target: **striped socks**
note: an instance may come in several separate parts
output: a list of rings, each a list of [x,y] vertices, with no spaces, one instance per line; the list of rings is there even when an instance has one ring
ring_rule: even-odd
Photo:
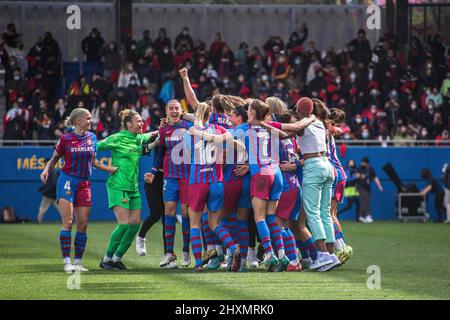
[[[75,239],[74,237],[75,254],[74,263],[76,264],[80,264],[82,259],[83,253],[84,253],[87,241],[87,234],[85,233],[76,232]]]
[[[176,226],[176,217],[174,216],[165,215],[164,217],[165,221],[164,228],[164,235],[166,243],[166,252],[164,253],[173,253],[174,243],[175,234]]]
[[[191,228],[190,231],[190,240],[193,254],[195,259],[196,267],[202,266],[202,247],[201,232],[199,228]]]
[[[207,248],[208,251],[212,249],[210,248],[214,248],[215,242],[215,236],[211,229],[209,228],[208,221],[208,213],[206,212],[202,214],[202,229],[203,235]]]
[[[296,243],[298,249],[299,247],[302,258],[303,259],[305,259],[310,258],[309,253],[307,249],[304,245],[302,241],[301,240],[297,240]]]
[[[246,260],[247,258],[249,242],[249,235],[247,223],[247,220],[238,220],[238,240],[241,259]]]
[[[334,232],[336,241],[337,241],[341,239],[345,246],[345,240],[342,230],[340,231],[338,230],[338,226],[335,224],[333,224],[334,228]]]
[[[281,259],[285,256],[285,248],[284,246],[282,232],[280,227],[276,221],[276,216],[274,215],[267,215],[266,217],[271,236],[278,254],[278,258]]]
[[[270,233],[269,229],[265,220],[264,220],[257,222],[256,226],[261,240],[261,244],[264,248],[266,254],[273,252],[273,249],[271,244]]]
[[[64,260],[64,263],[71,263],[70,252],[71,254],[71,231],[69,230],[62,230],[61,228],[59,240],[60,238],[60,244],[62,256]]]
[[[223,245],[228,249],[229,249],[231,254],[232,254],[235,252],[236,246],[231,236],[222,225],[218,225],[214,231],[214,232],[217,236]]]
[[[314,260],[318,259],[317,258],[318,251],[315,245],[315,241],[313,237],[311,236],[303,245],[303,246],[308,252],[310,257]]]
[[[285,246],[286,252],[286,254],[290,261],[296,261],[298,260],[296,242],[291,230],[287,228],[285,230],[283,227],[282,231],[283,241]]]

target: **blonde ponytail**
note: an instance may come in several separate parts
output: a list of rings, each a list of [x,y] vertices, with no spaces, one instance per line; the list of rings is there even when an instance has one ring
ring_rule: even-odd
[[[205,102],[202,102],[197,105],[197,106],[195,114],[195,125],[198,126],[202,127],[204,126],[203,123],[205,120],[208,120],[208,118],[212,111],[212,106]]]
[[[65,120],[64,123],[65,126],[69,128],[70,127],[75,127],[76,120],[81,117],[87,114],[91,114],[90,113],[87,109],[81,108],[75,108]]]
[[[131,122],[133,117],[140,114],[136,113],[138,112],[133,111],[130,109],[125,109],[119,112],[119,116],[121,120],[121,128],[122,130],[126,130],[127,128],[126,123]]]

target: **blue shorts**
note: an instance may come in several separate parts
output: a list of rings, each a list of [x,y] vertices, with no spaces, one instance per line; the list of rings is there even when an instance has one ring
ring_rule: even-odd
[[[238,201],[237,208],[246,208],[251,209],[252,205],[250,193],[250,186],[251,178],[250,174],[246,174],[246,175],[242,177],[242,187],[240,197]]]
[[[163,202],[176,202],[180,201],[181,204],[186,204],[187,206],[188,200],[188,180],[185,178],[164,178],[163,187]]]
[[[283,179],[281,170],[278,168],[279,169],[275,171],[274,181],[270,194],[269,200],[272,201],[276,201],[280,199],[283,191]]]
[[[73,176],[63,172],[62,171],[58,178],[57,183],[57,202],[59,202],[59,199],[64,199],[72,203],[76,207],[91,207],[92,203],[90,184],[88,178],[84,178]]]
[[[189,206],[193,211],[198,212],[203,212],[206,204],[209,211],[217,211],[223,208],[224,202],[224,182],[216,182],[214,183],[198,183],[189,185]]]

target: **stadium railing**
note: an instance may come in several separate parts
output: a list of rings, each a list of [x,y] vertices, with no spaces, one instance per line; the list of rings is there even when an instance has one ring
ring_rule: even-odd
[[[355,146],[362,147],[360,146],[373,147],[439,147],[450,147],[450,140],[439,141],[433,140],[391,140],[387,141],[373,140],[342,140],[340,139],[335,141],[339,145],[344,144],[350,146]],[[0,147],[13,147],[28,146],[26,147],[35,146],[54,146],[57,142],[57,140],[0,140]]]

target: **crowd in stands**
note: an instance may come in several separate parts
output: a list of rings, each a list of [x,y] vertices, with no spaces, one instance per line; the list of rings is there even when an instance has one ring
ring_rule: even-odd
[[[148,31],[144,31],[141,39],[135,40],[129,36],[121,47],[114,41],[106,41],[95,27],[81,44],[86,61],[98,66],[95,72],[87,76],[82,75],[63,90],[62,67],[64,59],[58,43],[48,31],[25,54],[21,37],[14,24],[9,24],[0,41],[1,62],[6,72],[6,98],[7,112],[4,118],[5,126],[4,139],[56,139],[65,132],[63,120],[74,107],[85,107],[91,111],[93,118],[93,129],[100,139],[120,130],[119,112],[124,108],[133,108],[141,114],[145,122],[145,130],[155,130],[164,116],[164,103],[173,98],[184,99],[182,83],[177,71],[184,65],[188,68],[192,84],[201,102],[218,93],[238,95],[244,98],[255,97],[263,100],[269,96],[280,97],[291,108],[299,98],[305,95],[322,99],[330,106],[343,109],[347,116],[340,139],[380,140],[384,143],[391,141],[401,145],[403,140],[449,140],[450,111],[450,50],[438,34],[424,42],[413,36],[405,53],[400,51],[394,34],[386,32],[372,48],[362,28],[343,48],[328,47],[321,52],[308,37],[308,26],[304,24],[287,39],[272,35],[262,47],[251,47],[244,41],[237,48],[231,48],[218,32],[208,46],[203,40],[195,40],[185,26],[172,42],[163,27],[153,39]]]

